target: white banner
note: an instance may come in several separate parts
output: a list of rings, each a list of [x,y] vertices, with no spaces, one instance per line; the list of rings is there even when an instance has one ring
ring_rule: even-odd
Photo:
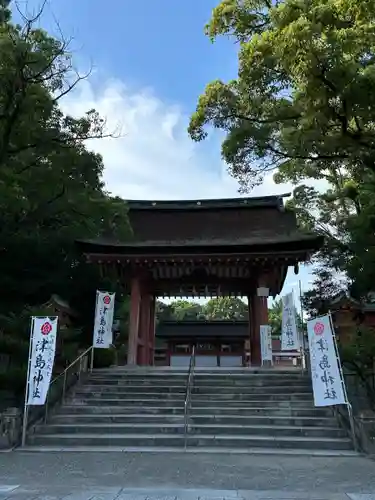
[[[57,327],[58,317],[32,317],[30,354],[28,373],[28,390],[27,405],[44,405],[47,396],[52,374],[56,347]]]
[[[112,345],[113,339],[112,327],[113,327],[114,306],[115,300],[115,293],[103,292],[97,291],[95,314],[94,330],[93,335],[93,346],[96,348],[108,348]]]
[[[271,327],[268,325],[260,325],[260,330],[261,352],[261,357],[262,363],[265,361],[273,361],[272,354],[272,342]]]
[[[299,350],[300,348],[299,335],[297,330],[296,317],[296,311],[294,306],[293,291],[282,298],[282,324],[281,347],[281,351]]]
[[[327,315],[307,321],[311,370],[315,406],[329,406],[333,405],[346,404],[343,384],[340,373],[339,360],[336,353],[331,325],[330,317]]]

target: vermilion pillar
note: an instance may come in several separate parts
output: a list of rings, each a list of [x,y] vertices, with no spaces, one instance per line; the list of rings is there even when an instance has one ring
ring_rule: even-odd
[[[142,295],[141,304],[141,313],[139,335],[140,339],[138,353],[139,351],[138,364],[141,365],[150,365],[150,350],[149,341],[150,319],[150,314],[151,298],[149,294],[146,293]]]
[[[261,366],[261,353],[260,330],[260,325],[268,325],[268,314],[267,297],[259,297],[255,295],[248,298],[249,304],[249,315],[250,337],[250,356],[251,366]]]
[[[141,293],[140,282],[139,278],[134,278],[131,282],[130,308],[129,323],[128,350],[128,357],[127,361],[128,365],[133,365],[137,364],[137,359],[138,343],[140,320],[141,297]]]
[[[156,298],[152,295],[150,298],[150,306],[149,310],[150,316],[148,336],[149,346],[149,364],[154,366],[155,346],[155,335],[156,313]]]

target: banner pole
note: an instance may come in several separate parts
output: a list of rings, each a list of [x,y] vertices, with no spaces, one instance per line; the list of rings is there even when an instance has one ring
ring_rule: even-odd
[[[26,439],[28,419],[28,400],[30,388],[30,372],[31,358],[32,348],[34,333],[34,325],[35,319],[33,316],[31,319],[31,325],[29,345],[28,360],[27,376],[26,381],[25,391],[24,410],[23,414],[22,437],[21,444],[23,448],[26,443]]]
[[[349,402],[346,385],[342,368],[341,359],[339,355],[338,346],[332,316],[330,309],[328,313],[332,333],[336,356],[338,364],[340,376],[347,408],[348,415],[351,431],[353,444],[356,452],[358,449],[358,444],[356,435],[355,430],[354,418],[351,403]]]
[[[301,334],[300,338],[301,344],[301,370],[303,374],[306,369],[306,357],[305,352],[304,331],[304,317],[302,301],[302,291],[301,280],[299,280],[299,292],[300,304],[301,326]]]
[[[91,350],[90,367],[90,373],[92,373],[94,364],[94,348],[93,345]]]
[[[94,321],[93,330],[92,347],[90,361],[90,373],[92,373],[94,364],[94,353],[95,335],[95,331],[96,319],[97,315],[98,303],[99,292],[100,291],[96,290],[96,299],[95,304]]]

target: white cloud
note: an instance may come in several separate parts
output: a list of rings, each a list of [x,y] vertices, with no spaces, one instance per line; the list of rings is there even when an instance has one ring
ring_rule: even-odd
[[[106,119],[108,131],[121,129],[121,137],[89,141],[88,146],[103,156],[105,166],[104,177],[107,190],[126,199],[193,199],[238,196],[238,183],[226,173],[225,164],[220,160],[220,146],[218,141],[200,144],[193,143],[187,133],[188,116],[183,113],[180,107],[165,103],[149,89],[134,91],[117,81],[109,81],[101,87],[95,88],[88,82],[83,83],[78,91],[68,95],[63,102],[64,110],[74,116],[81,116],[88,110],[94,108]],[[251,195],[256,196],[278,194],[292,191],[292,185],[275,185],[270,174],[261,186],[254,189]],[[299,279],[290,268],[283,292],[294,290],[298,298],[298,288],[295,281]],[[303,289],[308,288],[311,280],[311,266],[301,267],[301,276]]]
[[[104,178],[108,191],[127,199],[193,199],[238,196],[238,183],[226,173],[225,164],[221,161],[219,142],[195,144],[187,134],[188,116],[184,115],[180,108],[163,102],[148,89],[132,91],[119,81],[109,81],[99,89],[95,89],[86,81],[76,93],[70,94],[64,101],[63,105],[66,111],[73,115],[79,116],[89,109],[94,108],[107,120],[107,127],[109,131],[121,129],[121,137],[90,141],[88,146],[103,156],[105,167]],[[273,184],[271,174],[265,180],[262,186],[255,188],[251,195],[280,194],[290,190],[291,186]]]

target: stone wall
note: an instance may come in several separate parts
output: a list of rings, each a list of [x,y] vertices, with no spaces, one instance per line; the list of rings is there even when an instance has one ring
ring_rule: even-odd
[[[374,402],[370,401],[365,388],[359,378],[355,373],[345,372],[345,381],[349,400],[352,406],[354,418],[355,431],[358,444],[362,451],[372,455],[375,454],[375,419]],[[342,407],[338,411],[343,424],[349,429],[350,424],[346,407]],[[367,381],[372,387],[375,383],[375,373],[369,372],[367,376]]]
[[[19,408],[11,407],[0,413],[0,449],[10,449],[17,445],[21,437],[22,427],[22,413]]]

